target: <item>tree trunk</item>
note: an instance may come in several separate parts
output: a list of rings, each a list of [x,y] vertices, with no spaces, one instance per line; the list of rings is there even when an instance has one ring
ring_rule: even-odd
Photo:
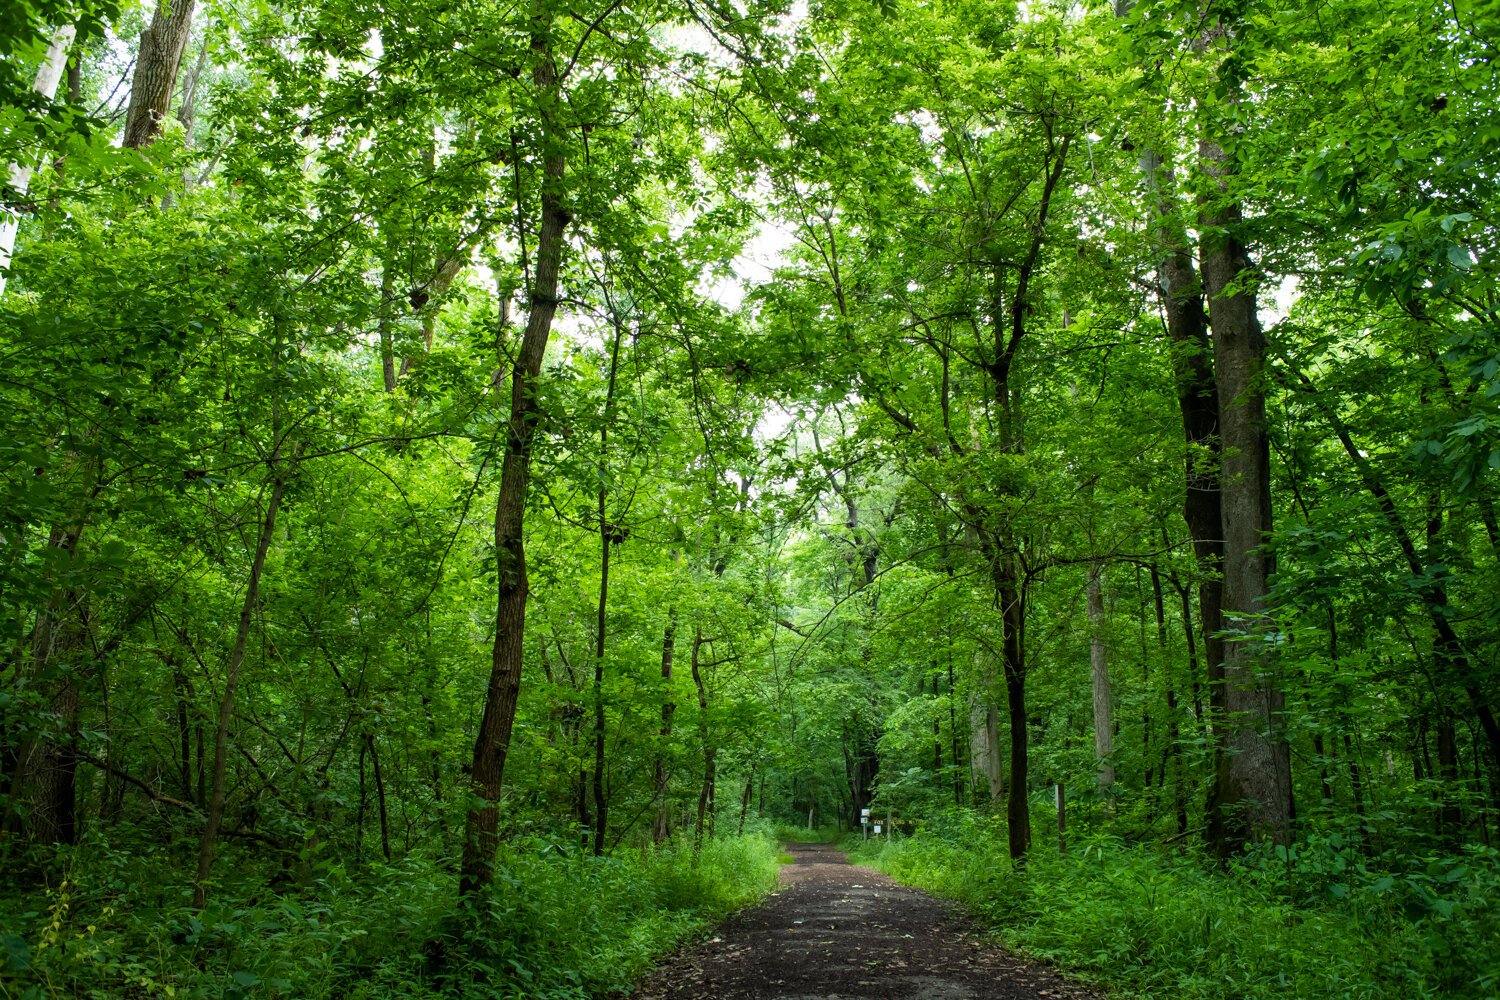
[[[1222,520],[1224,547],[1223,611],[1240,617],[1241,627],[1252,631],[1264,614],[1271,560],[1264,548],[1272,527],[1269,448],[1263,387],[1266,344],[1257,316],[1255,292],[1239,285],[1254,278],[1250,258],[1234,234],[1242,219],[1238,203],[1207,207],[1203,215],[1202,268],[1209,309],[1220,403],[1219,425],[1222,443]],[[1210,832],[1211,845],[1223,856],[1253,839],[1269,837],[1279,844],[1290,843],[1293,812],[1289,748],[1280,729],[1284,698],[1278,686],[1264,675],[1265,661],[1252,642],[1225,643],[1223,689],[1225,754],[1217,768]],[[1223,195],[1231,168],[1218,144],[1203,139],[1199,151],[1202,164]]]
[[[953,786],[955,805],[961,807],[963,803],[962,761],[960,751],[960,737],[956,719],[955,684],[955,676],[951,647],[947,654],[947,675],[949,730],[953,771]]]
[[[1173,814],[1176,820],[1176,835],[1185,835],[1188,830],[1180,742],[1179,707],[1170,662],[1164,595],[1159,569],[1153,563],[1150,573],[1157,630],[1158,647],[1163,658],[1163,673],[1167,714],[1167,731],[1162,762],[1163,781],[1171,780]],[[1187,632],[1191,637],[1192,631],[1189,625]]]
[[[68,62],[68,53],[76,34],[76,26],[69,24],[57,29],[35,78],[33,89],[44,104],[52,100]],[[0,224],[0,295],[4,294],[19,225],[19,217],[7,217]],[[13,197],[20,200],[28,190],[32,172],[31,165],[11,163],[8,168],[8,185]]]
[[[233,719],[235,696],[266,558],[273,536],[276,518],[286,482],[287,470],[280,467],[273,472],[274,477],[255,554],[251,566],[235,639],[228,661],[215,734],[211,791],[206,810],[206,821],[201,835],[193,898],[195,909],[204,907],[218,833],[224,812],[229,729]],[[273,466],[277,458],[273,453]]]
[[[33,843],[70,844],[76,841],[76,749],[80,703],[78,680],[87,655],[86,596],[70,589],[54,593],[37,614],[31,636],[30,673],[37,683],[51,687],[49,710],[57,721],[55,731],[25,739],[6,763],[12,768],[11,797],[27,804],[24,829]],[[54,527],[49,535],[48,548],[64,552],[69,563],[76,557],[84,525],[80,514],[69,527]]]
[[[382,767],[374,734],[370,733],[366,736],[376,790],[377,807],[381,838],[382,853],[385,860],[390,861],[391,857],[389,813]]]
[[[744,828],[749,807],[752,797],[754,785],[754,773],[753,768],[747,777],[745,787],[743,791],[737,831],[739,835],[743,835]]]
[[[157,136],[160,122],[167,114],[191,28],[195,0],[160,0],[150,24],[141,35],[122,143],[123,147],[141,149],[151,144]]]
[[[498,576],[495,638],[485,704],[473,754],[471,772],[475,801],[467,811],[459,893],[467,897],[490,883],[491,862],[498,844],[498,805],[522,674],[525,612],[529,590],[522,532],[537,406],[532,383],[537,379],[556,310],[559,272],[570,216],[564,206],[565,138],[558,123],[559,86],[550,48],[551,21],[548,17],[533,35],[530,43],[537,62],[532,76],[538,97],[543,138],[542,218],[528,321],[512,372],[509,422],[494,524]]]
[[[1108,652],[1103,634],[1104,612],[1102,593],[1102,564],[1097,560],[1090,564],[1087,585],[1087,609],[1090,634],[1090,659],[1098,790],[1107,797],[1114,783],[1112,697],[1110,687]]]
[[[619,540],[618,529],[608,521],[608,460],[609,428],[613,416],[620,347],[624,336],[624,325],[616,319],[603,417],[600,429],[599,476],[600,485],[597,496],[598,531],[600,546],[600,583],[597,607],[594,686],[594,777],[595,821],[593,852],[597,857],[604,853],[608,818],[608,790],[606,780],[606,718],[604,694],[605,660],[609,577],[612,546]]]
[[[712,745],[708,714],[709,705],[708,692],[700,671],[700,650],[704,643],[701,627],[697,627],[690,655],[690,673],[696,689],[699,708],[699,734],[703,757],[703,773],[698,802],[695,830],[695,844],[701,845],[708,819],[714,807],[713,799],[716,774],[716,758],[715,749]]]
[[[976,796],[985,795],[991,810],[997,809],[1005,796],[1004,771],[1000,748],[999,715],[994,688],[997,682],[992,669],[987,668],[981,672],[982,690],[970,699],[970,773]],[[984,659],[982,652],[975,658]]]
[[[1010,785],[1007,806],[1008,846],[1012,860],[1020,860],[1029,849],[1031,842],[1028,796],[1028,724],[1025,694],[1024,628],[1025,614],[1023,594],[1011,582],[1017,575],[1008,578],[1002,586],[1000,596],[1005,625],[1004,632],[1004,666],[1010,729]]]
[[[941,731],[941,725],[937,709],[938,698],[940,697],[940,684],[937,674],[933,672],[932,683],[934,702],[934,710],[932,721],[934,764],[934,784],[940,791],[943,786],[943,745]]]
[[[654,791],[657,807],[653,831],[653,843],[660,844],[670,838],[670,815],[668,789],[669,779],[666,758],[667,739],[671,736],[673,715],[676,707],[671,690],[672,670],[675,646],[676,618],[675,608],[669,608],[662,646],[661,673],[663,692],[663,701],[661,709],[660,742],[654,766]]]

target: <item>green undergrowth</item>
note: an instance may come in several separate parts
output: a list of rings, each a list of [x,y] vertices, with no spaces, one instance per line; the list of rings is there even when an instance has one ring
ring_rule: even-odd
[[[782,842],[799,843],[835,843],[843,836],[843,832],[836,826],[828,826],[813,828],[779,823],[776,827],[776,835]]]
[[[961,901],[1006,944],[1129,995],[1166,998],[1492,998],[1500,995],[1500,858],[1488,848],[1472,848],[1458,855],[1367,857],[1336,836],[1308,839],[1288,851],[1264,851],[1222,872],[1201,858],[1097,835],[1060,854],[1053,844],[1038,844],[1020,872],[1009,861],[1002,825],[960,817],[892,843],[874,841],[855,850],[853,860],[872,865],[902,881]]]
[[[0,888],[0,997],[32,999],[161,997],[255,1000],[262,998],[377,1000],[441,998],[583,998],[624,990],[661,954],[734,910],[757,900],[775,884],[777,844],[769,829],[742,836],[661,849],[623,849],[613,857],[596,858],[544,837],[510,840],[498,857],[494,887],[468,909],[456,906],[456,878],[447,865],[417,859],[350,870],[331,864],[304,886],[275,885],[252,872],[239,872],[203,911],[190,908],[190,888],[155,862],[100,846],[80,849],[66,865],[67,875],[22,897]]]

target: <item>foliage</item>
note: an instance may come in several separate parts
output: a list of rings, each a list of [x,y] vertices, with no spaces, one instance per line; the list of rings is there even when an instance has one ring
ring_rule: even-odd
[[[306,885],[292,888],[251,870],[205,911],[187,907],[181,884],[161,883],[137,847],[90,844],[66,870],[63,880],[34,896],[43,910],[5,913],[7,965],[0,979],[7,996],[42,997],[347,997],[508,996],[544,998],[588,997],[626,988],[650,960],[734,910],[753,902],[774,884],[775,842],[760,830],[738,837],[715,838],[696,851],[686,845],[595,859],[571,843],[544,836],[516,837],[498,860],[496,886],[467,910],[453,909],[453,876],[429,859],[410,857],[393,864],[323,865]]]
[[[744,3],[275,0],[196,6],[182,53],[160,53],[143,33],[154,4],[21,0],[0,10],[0,162],[33,170],[28,192],[0,191],[18,240],[0,303],[0,853],[7,989],[229,995],[577,994],[622,987],[650,954],[763,887],[770,849],[741,829],[827,843],[856,832],[862,811],[922,837],[890,846],[880,862],[1007,921],[1027,948],[1148,991],[1195,995],[1493,992],[1494,834],[1500,815],[1500,308],[1496,299],[1500,102],[1494,2],[1065,3],[1060,0],[750,0]],[[32,92],[36,62],[73,26],[67,86],[50,102]],[[153,77],[168,84],[149,141],[123,145],[122,120]],[[1268,793],[1233,800],[1237,772],[1257,760]],[[1068,852],[1050,852],[1056,796],[1066,804]],[[1263,695],[1247,715],[1226,710],[1245,683]]]
[[[1098,835],[1070,845],[1068,851],[1038,850],[1016,871],[983,822],[935,823],[915,837],[886,844],[874,840],[859,856],[901,880],[960,900],[1009,945],[1135,995],[1214,998],[1308,996],[1371,997],[1477,997],[1491,995],[1500,979],[1500,966],[1486,942],[1500,926],[1496,895],[1500,859],[1492,849],[1476,847],[1456,856],[1388,854],[1368,859],[1339,837],[1311,838],[1288,851],[1250,856],[1227,873],[1214,871],[1199,857]]]

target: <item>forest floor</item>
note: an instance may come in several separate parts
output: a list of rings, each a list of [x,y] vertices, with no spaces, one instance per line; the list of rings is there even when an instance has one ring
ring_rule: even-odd
[[[947,1000],[1100,999],[1103,994],[1067,981],[1046,967],[1004,952],[971,926],[951,903],[902,885],[873,869],[851,866],[842,852],[820,844],[789,844],[795,862],[781,869],[781,887],[762,904],[733,916],[712,939],[673,954],[642,983],[632,1000]]]

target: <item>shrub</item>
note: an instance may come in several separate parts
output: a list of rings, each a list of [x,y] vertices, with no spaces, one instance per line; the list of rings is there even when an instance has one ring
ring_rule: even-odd
[[[1062,853],[1040,845],[1017,871],[1007,857],[1004,838],[979,819],[922,832],[909,840],[869,845],[857,854],[898,879],[961,901],[1010,945],[1093,979],[1151,996],[1224,1000],[1251,998],[1493,997],[1500,986],[1500,857],[1490,849],[1472,848],[1460,856],[1362,858],[1344,845],[1313,840],[1285,849],[1249,855],[1226,874],[1201,858],[1097,835]]]

